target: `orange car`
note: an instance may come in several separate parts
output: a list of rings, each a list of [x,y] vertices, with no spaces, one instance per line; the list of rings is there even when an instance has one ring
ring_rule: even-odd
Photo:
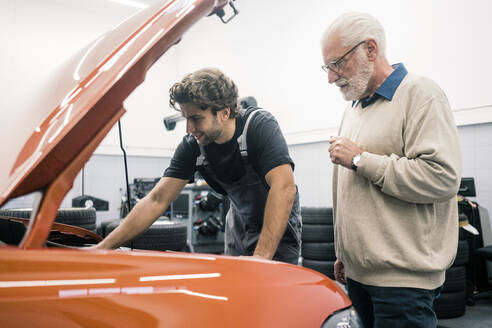
[[[3,227],[22,223],[28,228],[18,245],[0,242],[0,327],[361,327],[360,322],[348,298],[338,285],[320,273],[301,267],[278,262],[223,256],[174,252],[82,250],[74,247],[52,248],[47,240],[54,231],[97,243],[99,236],[81,228],[67,226],[54,222],[59,207],[77,175],[104,137],[124,113],[123,102],[144,79],[148,69],[168,49],[177,42],[188,28],[204,16],[217,13],[222,16],[224,6],[231,4],[226,0],[172,0],[161,2],[142,11],[82,50],[54,77],[54,83],[30,111],[18,111],[25,116],[21,130],[18,125],[12,129],[9,142],[3,144],[4,152],[0,169],[0,207],[14,197],[36,192],[31,219],[3,218]]]

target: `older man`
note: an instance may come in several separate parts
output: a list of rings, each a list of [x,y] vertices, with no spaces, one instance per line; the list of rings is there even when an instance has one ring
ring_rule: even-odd
[[[460,180],[461,161],[457,131],[447,98],[443,92],[432,80],[409,73],[403,64],[390,65],[385,55],[385,35],[382,25],[370,15],[361,13],[347,13],[336,19],[323,34],[321,42],[324,69],[328,75],[328,83],[337,85],[348,104],[338,134],[330,139],[330,158],[334,165],[334,185],[333,194],[336,256],[335,276],[338,281],[347,285],[348,292],[366,327],[436,327],[437,321],[432,305],[444,281],[445,271],[452,263],[456,253],[458,236],[458,224],[456,195]]]

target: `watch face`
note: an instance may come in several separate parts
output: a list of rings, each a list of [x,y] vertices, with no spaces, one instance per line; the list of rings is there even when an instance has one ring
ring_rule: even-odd
[[[357,166],[359,161],[360,161],[360,156],[361,158],[360,154],[355,156],[354,157],[352,161],[352,164],[356,166]]]
[[[355,156],[354,156],[352,160],[352,163],[351,168],[355,171],[357,171],[358,165],[358,163],[360,159],[361,155],[359,154]]]

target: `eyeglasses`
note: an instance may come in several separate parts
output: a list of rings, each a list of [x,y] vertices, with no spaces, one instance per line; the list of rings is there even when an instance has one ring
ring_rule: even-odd
[[[328,73],[329,70],[333,71],[333,72],[338,74],[339,73],[343,70],[344,65],[347,61],[344,62],[345,57],[355,50],[357,47],[365,43],[367,41],[361,41],[348,51],[342,56],[339,59],[332,61],[325,65],[320,66],[324,71]]]

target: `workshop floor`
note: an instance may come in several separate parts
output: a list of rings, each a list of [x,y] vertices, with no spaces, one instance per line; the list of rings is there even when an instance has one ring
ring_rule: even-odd
[[[445,319],[439,320],[438,324],[438,328],[492,328],[492,290],[481,294],[477,297],[473,306],[467,306],[466,310],[464,315],[460,317],[451,319]]]

